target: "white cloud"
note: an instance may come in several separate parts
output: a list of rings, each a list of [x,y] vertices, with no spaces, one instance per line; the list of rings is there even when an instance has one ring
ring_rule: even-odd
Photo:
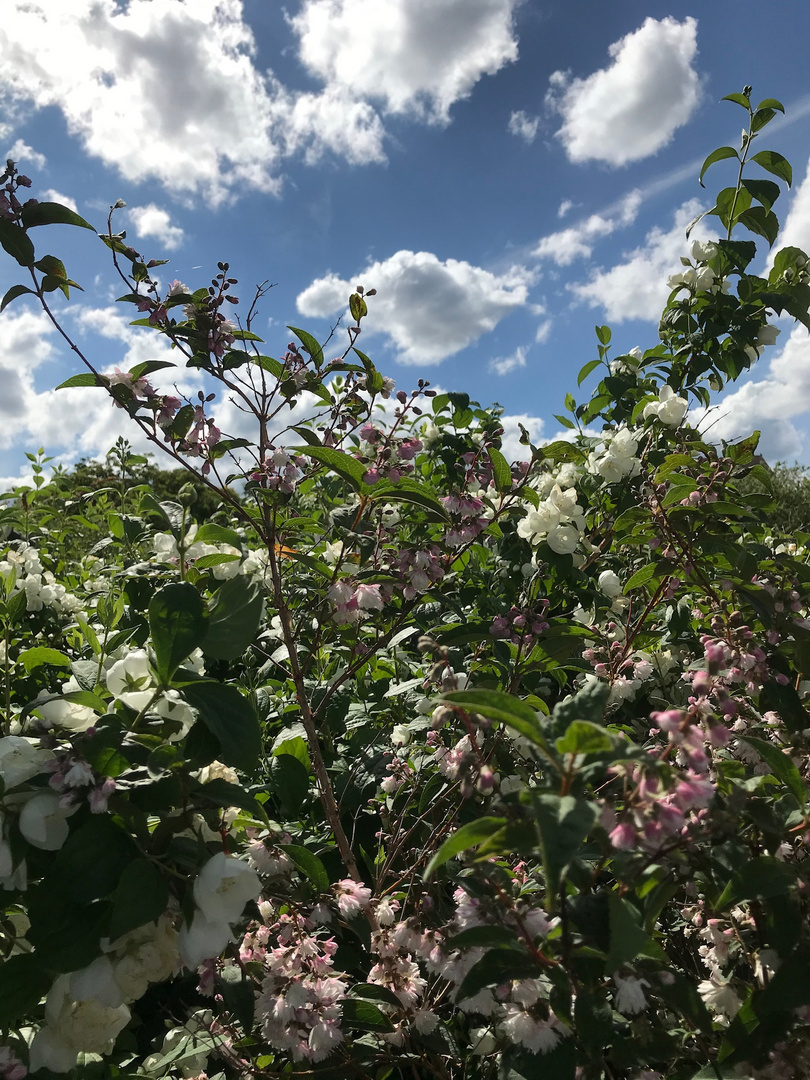
[[[539,344],[544,344],[548,339],[550,335],[552,327],[552,319],[546,319],[539,324],[535,333],[535,342]]]
[[[396,350],[398,362],[414,365],[437,363],[476,341],[516,309],[525,306],[532,274],[523,267],[516,266],[500,276],[466,262],[450,259],[442,261],[433,253],[401,250],[382,262],[376,262],[345,280],[334,273],[316,280],[297,297],[298,312],[311,317],[329,317],[345,307],[350,293],[358,282],[378,292],[369,302],[369,313],[363,325],[365,334],[384,333]]]
[[[508,125],[508,132],[523,139],[527,144],[531,144],[536,137],[540,121],[538,116],[531,117],[522,110],[511,113]]]
[[[35,150],[19,137],[4,155],[4,159],[11,159],[16,163],[22,162],[28,166],[32,166],[38,169],[44,168],[47,160],[45,155]]]
[[[526,367],[526,351],[524,347],[518,347],[513,354],[505,357],[496,358],[490,361],[488,369],[499,376],[503,376],[515,370]]]
[[[809,447],[804,438],[810,416],[810,336],[802,325],[796,325],[781,351],[774,353],[764,378],[754,379],[726,394],[716,410],[710,410],[700,425],[710,438],[732,440],[745,437],[757,428],[763,432],[759,450],[770,462],[807,457]]]
[[[810,161],[806,173],[800,185],[795,189],[790,204],[789,210],[779,234],[777,247],[773,250],[768,265],[772,265],[773,257],[780,247],[793,246],[801,248],[804,252],[810,252]]]
[[[447,123],[452,104],[468,96],[483,74],[493,74],[517,58],[517,43],[512,16],[518,0],[387,0],[370,4],[362,0],[304,0],[300,13],[289,20],[299,39],[299,57],[312,75],[358,99],[380,100],[388,114],[410,113],[431,122]]]
[[[57,6],[46,0],[9,0],[0,31],[0,86],[8,108],[57,106],[63,112],[69,131],[81,140],[87,153],[115,168],[129,181],[158,180],[177,195],[201,193],[216,205],[232,190],[255,188],[271,192],[280,190],[279,170],[285,158],[302,151],[311,160],[330,149],[354,161],[382,160],[382,126],[374,111],[362,103],[346,102],[329,87],[321,94],[292,94],[270,73],[261,73],[255,66],[256,47],[252,32],[243,18],[243,0],[131,0],[125,8],[115,0],[62,0]],[[337,119],[345,103],[342,129]]]
[[[566,199],[561,202],[556,215],[561,219],[565,217],[567,214],[575,205],[573,201],[569,199]]]
[[[134,206],[128,210],[128,216],[134,227],[138,238],[156,238],[167,250],[174,250],[182,244],[184,237],[184,230],[178,226],[172,225],[169,213],[153,203],[145,206]]]
[[[590,256],[593,249],[593,243],[600,238],[612,234],[617,228],[631,224],[635,219],[642,200],[641,191],[633,190],[616,205],[601,213],[594,214],[575,225],[542,238],[532,253],[537,258],[550,258],[559,266],[569,265],[577,258]]]
[[[693,66],[697,48],[697,21],[689,16],[681,24],[669,16],[659,20],[647,18],[640,28],[610,45],[611,64],[585,78],[571,78],[570,73],[556,72],[551,76],[547,102],[562,115],[563,124],[557,133],[570,160],[579,163],[594,160],[620,166],[655,153],[669,142],[677,129],[688,121],[701,97],[700,79]]]
[[[521,432],[520,428],[521,424],[528,432],[532,441],[535,445],[540,444],[544,423],[541,418],[527,414],[512,414],[500,416],[500,424],[505,429],[502,438],[502,451],[508,462],[530,460],[530,448],[520,443]]]
[[[41,200],[56,202],[67,207],[75,212],[79,209],[74,199],[70,196],[62,194],[58,190],[51,188],[43,191],[41,195]]]
[[[658,320],[670,291],[666,284],[667,277],[680,269],[680,256],[688,254],[688,246],[685,236],[685,229],[692,219],[704,209],[697,200],[690,200],[676,211],[672,228],[667,232],[655,226],[647,235],[643,244],[626,255],[625,261],[606,270],[598,269],[588,282],[571,284],[569,288],[581,300],[593,307],[602,307],[609,321],[620,322],[630,319]],[[710,238],[702,221],[691,234],[691,240]]]
[[[331,152],[354,164],[385,161],[385,129],[377,108],[387,114],[408,114],[423,121],[446,123],[453,103],[469,95],[477,82],[518,57],[512,14],[520,0],[393,0],[371,5],[358,0],[305,0],[299,13],[289,20],[301,61],[321,85],[314,91],[290,90],[270,71],[258,70],[255,37],[244,16],[243,0],[102,0],[7,0],[0,29],[0,102],[7,117],[15,120],[29,108],[60,108],[71,134],[80,139],[86,152],[114,168],[128,181],[158,180],[177,196],[202,195],[214,205],[247,188],[278,193],[284,161],[297,154],[310,164]],[[0,137],[12,130],[4,123]]]

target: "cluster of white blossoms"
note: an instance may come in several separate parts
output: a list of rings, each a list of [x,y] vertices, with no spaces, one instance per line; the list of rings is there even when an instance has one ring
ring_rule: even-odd
[[[106,686],[115,699],[122,702],[136,712],[148,708],[149,712],[174,722],[178,727],[169,737],[169,741],[178,741],[186,735],[194,721],[196,715],[175,690],[168,690],[157,693],[158,679],[145,648],[131,651],[112,665],[106,673]],[[203,662],[201,650],[197,649],[184,661],[184,665],[199,674],[203,674]]]
[[[194,540],[200,528],[197,524],[192,524],[186,532],[183,553],[185,563],[193,563],[204,557],[210,558],[212,565],[207,566],[214,579],[221,581],[228,580],[240,575],[255,577],[262,583],[267,575],[269,562],[267,552],[262,550],[243,550],[229,543],[214,544]],[[180,548],[176,539],[171,533],[157,533],[152,540],[157,562],[178,565],[180,558]]]
[[[640,470],[640,462],[637,456],[639,435],[625,427],[620,427],[614,432],[605,432],[602,437],[602,445],[591,452],[588,457],[587,468],[592,474],[600,476],[607,483],[616,483],[626,478],[636,476]]]
[[[667,278],[667,286],[672,290],[680,290],[687,287],[691,292],[703,291],[728,293],[729,289],[729,280],[720,277],[706,264],[717,255],[719,249],[715,242],[706,242],[694,241],[691,246],[691,254],[697,265],[688,267],[684,270]]]
[[[578,472],[575,466],[567,464],[555,475],[544,473],[532,486],[543,497],[536,507],[530,505],[525,517],[517,525],[517,534],[534,546],[542,540],[546,541],[551,549],[558,554],[574,554],[581,541],[585,522],[584,509],[578,504],[578,494],[573,484],[577,480]]]
[[[26,611],[31,612],[40,611],[47,607],[53,609],[57,614],[70,615],[83,612],[82,603],[79,598],[66,590],[64,586],[58,583],[51,572],[44,569],[37,549],[25,542],[19,542],[15,548],[8,549],[4,559],[0,561],[0,576],[13,578],[12,595],[24,591],[26,598]]]
[[[147,923],[113,942],[103,942],[104,953],[84,969],[59,976],[48,993],[45,1006],[45,1023],[35,1035],[30,1048],[31,1072],[44,1067],[58,1073],[68,1072],[75,1066],[80,1053],[109,1054],[117,1036],[130,1020],[128,1004],[140,998],[150,985],[168,979],[180,965],[177,934],[168,915],[164,915],[155,923]]]

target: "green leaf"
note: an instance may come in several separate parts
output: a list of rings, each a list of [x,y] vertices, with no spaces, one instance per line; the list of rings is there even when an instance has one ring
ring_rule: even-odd
[[[369,1001],[347,997],[341,1000],[342,1021],[345,1026],[352,1027],[369,1032],[388,1033],[393,1031],[394,1027],[390,1019],[378,1008]]]
[[[710,153],[704,161],[699,176],[699,182],[702,187],[706,187],[703,183],[703,178],[706,172],[711,165],[719,161],[730,158],[738,158],[738,153],[732,146],[723,146]]]
[[[123,873],[138,855],[134,842],[109,816],[94,815],[69,836],[55,857],[52,873],[46,880],[58,888],[60,893],[75,903],[86,904],[108,896],[116,890]]]
[[[322,367],[324,360],[324,354],[321,346],[313,336],[306,331],[292,326],[286,327],[291,330],[300,340],[305,351],[309,354],[317,368]]]
[[[4,218],[0,218],[0,246],[22,266],[29,267],[33,265],[35,260],[34,246],[24,229]]]
[[[272,757],[270,764],[270,788],[280,800],[285,813],[292,817],[297,815],[308,794],[309,788],[309,771],[296,756],[284,752]]]
[[[535,978],[543,972],[538,961],[527,952],[518,952],[512,949],[499,949],[490,951],[474,964],[463,980],[456,994],[457,1002],[476,995],[480,990],[516,980]]]
[[[653,563],[649,563],[633,574],[624,586],[624,592],[626,593],[648,582],[656,574],[657,566]]]
[[[367,304],[363,298],[359,293],[352,293],[349,300],[350,314],[357,324],[368,312]]]
[[[217,659],[234,660],[243,655],[254,641],[260,624],[263,607],[263,597],[259,585],[244,575],[239,575],[222,583],[212,598],[206,632],[201,644],[204,653]]]
[[[57,650],[45,647],[35,647],[22,651],[19,655],[18,659],[29,673],[39,666],[48,665],[70,670],[71,664],[70,659],[63,653]]]
[[[57,389],[92,386],[107,386],[106,381],[100,377],[90,372],[83,372],[70,377],[55,388]]]
[[[240,556],[235,554],[219,553],[214,553],[202,556],[194,561],[194,569],[201,570],[207,569],[230,562],[239,561]]]
[[[756,107],[754,111],[757,112],[764,109],[778,111],[784,113],[785,111],[783,104],[778,99],[772,98],[765,98]]]
[[[284,365],[274,358],[262,355],[253,357],[253,362],[272,375],[277,378],[281,377],[284,371]]]
[[[180,687],[184,698],[199,714],[199,718],[220,743],[222,761],[250,775],[256,767],[262,750],[262,735],[259,720],[253,705],[239,691],[234,685],[220,683],[206,678],[173,684]]]
[[[762,687],[759,704],[761,712],[770,711],[776,712],[787,728],[793,732],[799,732],[810,725],[810,715],[804,706],[794,686],[790,682],[782,686],[775,678],[770,680]],[[750,595],[745,598],[750,599]]]
[[[649,947],[651,939],[640,924],[640,918],[634,907],[628,901],[611,892],[608,899],[610,942],[606,966],[609,971],[614,971],[623,965],[632,961]]]
[[[546,880],[547,902],[551,907],[555,906],[562,874],[579,852],[583,843],[599,816],[599,809],[594,803],[568,796],[561,797],[546,793],[535,795],[533,801]]]
[[[330,886],[329,876],[320,858],[303,846],[287,844],[280,846],[302,875],[308,879],[318,894],[324,894],[329,892]]]
[[[138,858],[129,863],[122,873],[112,898],[113,906],[109,936],[114,941],[131,930],[156,920],[165,912],[169,898],[167,881],[155,863],[143,858]]]
[[[742,224],[751,231],[766,238],[771,247],[777,238],[779,230],[779,222],[775,215],[761,206],[753,206],[736,216],[735,220]]]
[[[23,207],[21,215],[23,223],[26,228],[52,224],[67,224],[85,228],[95,232],[95,228],[83,218],[70,208],[59,203],[47,201],[43,202],[29,202]]]
[[[250,1031],[253,1023],[255,1010],[255,997],[253,983],[241,967],[233,966],[225,966],[218,971],[218,982],[226,1009],[235,1016],[245,1031]]]
[[[786,158],[782,155],[773,151],[761,151],[750,158],[764,169],[772,174],[777,176],[785,181],[790,188],[792,181],[792,167]]]
[[[505,457],[500,451],[493,447],[487,447],[487,453],[493,468],[493,477],[496,489],[502,492],[510,491],[513,483],[511,470]]]
[[[346,453],[331,447],[306,445],[308,446],[290,448],[293,453],[308,456],[325,465],[331,470],[348,482],[355,491],[367,494],[373,489],[366,484],[363,479],[368,467]]]
[[[766,211],[769,211],[780,195],[780,189],[778,185],[768,180],[756,180],[744,179],[742,182],[744,186],[755,199],[763,205]]]
[[[233,530],[214,523],[206,523],[201,526],[194,535],[194,543],[202,543],[215,545],[226,544],[238,548],[241,546],[241,541],[237,533]]]
[[[467,689],[459,691],[453,691],[443,695],[440,700],[445,704],[459,706],[464,709],[504,723],[513,728],[543,750],[545,754],[553,759],[553,754],[549,744],[542,732],[535,710],[529,705],[517,697],[500,691],[477,689]]]
[[[599,725],[583,720],[576,720],[568,727],[564,736],[556,740],[556,749],[561,753],[582,754],[610,752],[613,748],[613,743],[610,736],[604,728]]]
[[[456,855],[473,847],[490,838],[504,827],[507,822],[507,818],[483,816],[462,826],[451,836],[445,841],[431,859],[425,871],[424,876],[426,880],[430,878],[438,868]]]
[[[751,860],[739,871],[733,874],[713,907],[718,911],[731,907],[745,900],[787,895],[795,884],[796,876],[790,865],[770,856],[761,856]]]
[[[609,326],[605,325],[601,326],[595,326],[595,333],[601,345],[606,346],[610,343],[612,336],[612,332]]]
[[[372,1000],[381,1001],[398,1009],[402,1009],[402,1004],[399,998],[389,989],[383,985],[364,983],[356,983],[350,988],[349,993],[358,997]]]
[[[559,414],[554,414],[554,417],[561,425],[567,429],[572,430],[575,428],[575,424],[568,418]]]
[[[602,359],[595,359],[585,364],[580,370],[577,381],[577,385],[581,386],[584,380],[602,363]]]
[[[408,477],[403,477],[395,484],[387,480],[382,480],[370,488],[366,488],[366,492],[370,498],[376,501],[399,502],[420,506],[442,521],[449,521],[449,516],[435,493],[425,481],[420,482]]]
[[[156,592],[149,603],[148,614],[151,636],[156,659],[156,669],[162,684],[167,684],[178,667],[205,639],[208,620],[208,613],[196,588],[186,581],[168,585]]]
[[[20,296],[26,294],[36,295],[32,289],[22,285],[14,285],[5,294],[0,305],[0,313],[15,299]]]
[[[0,967],[0,1028],[14,1027],[17,1021],[25,1019],[36,1009],[41,998],[46,995],[54,980],[54,976],[47,968],[38,956],[29,952],[6,957]]]
[[[721,100],[728,100],[738,104],[743,107],[746,111],[750,109],[750,100],[745,94],[739,93],[732,93],[722,98]]]
[[[484,947],[498,947],[525,950],[526,942],[518,937],[514,931],[502,926],[495,926],[484,925],[471,927],[454,936],[446,942],[446,948],[448,952],[460,950]]]
[[[752,746],[760,755],[767,765],[773,775],[789,788],[799,802],[800,806],[804,806],[807,800],[807,788],[798,769],[790,757],[771,743],[765,740],[749,736],[737,735],[738,739]]]

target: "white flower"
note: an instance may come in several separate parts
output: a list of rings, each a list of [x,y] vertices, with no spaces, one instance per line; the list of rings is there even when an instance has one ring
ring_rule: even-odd
[[[551,530],[558,526],[560,519],[560,510],[550,499],[540,503],[536,509],[529,510],[526,516],[517,526],[518,535],[527,540],[532,544],[537,544],[541,538]]]
[[[106,676],[107,688],[115,698],[138,709],[142,708],[140,695],[153,685],[153,675],[145,649],[138,649],[130,652],[127,656],[113,664]],[[137,693],[139,697],[135,699]]]
[[[574,552],[579,541],[579,533],[575,526],[571,525],[559,525],[550,531],[547,537],[547,542],[549,547],[558,554],[570,554]]]
[[[213,922],[228,923],[236,921],[241,915],[247,902],[258,898],[261,892],[261,882],[257,873],[246,862],[220,851],[210,859],[203,867],[194,883],[193,889],[195,902],[205,918]]]
[[[691,246],[691,254],[693,259],[697,262],[708,262],[716,256],[718,252],[718,246],[715,242],[711,241],[706,242],[694,241]]]
[[[96,714],[92,708],[62,699],[54,699],[37,706],[39,714],[50,724],[75,732],[83,731],[92,726],[96,720]],[[62,692],[67,694],[79,691],[81,688],[75,678],[73,676],[62,685]]]
[[[62,847],[69,834],[67,818],[78,806],[66,811],[60,805],[60,797],[54,791],[43,791],[37,793],[25,803],[20,814],[19,825],[23,837],[32,845],[42,850],[55,851]]]
[[[190,926],[183,925],[179,934],[179,952],[184,964],[193,971],[205,961],[219,955],[229,942],[236,938],[229,924],[220,920],[208,919],[200,909],[194,913]]]
[[[613,996],[616,1010],[626,1016],[634,1015],[645,1011],[648,1005],[644,992],[644,987],[649,987],[649,981],[631,976],[623,978],[614,973],[612,977],[616,989]]]
[[[48,763],[54,759],[52,751],[37,745],[33,740],[19,736],[12,735],[0,739],[0,774],[7,790],[23,783],[44,771]]]
[[[782,332],[774,326],[766,325],[759,330],[756,340],[756,345],[759,347],[774,345],[778,336]]]
[[[730,1020],[735,1017],[741,1006],[742,1002],[735,992],[717,971],[713,971],[710,979],[699,982],[698,991],[708,1009],[714,1013]]]
[[[605,596],[613,599],[622,595],[622,588],[620,580],[614,571],[610,570],[605,570],[599,575],[598,582],[598,586]]]
[[[650,403],[645,407],[643,415],[644,419],[655,415],[665,426],[676,427],[682,422],[688,409],[688,400],[675,394],[671,386],[664,384],[659,391],[659,401]]]

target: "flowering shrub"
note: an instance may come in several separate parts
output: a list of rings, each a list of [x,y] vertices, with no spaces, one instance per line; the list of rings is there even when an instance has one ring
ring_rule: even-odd
[[[526,448],[523,462],[504,459],[498,413],[457,394],[398,390],[356,346],[374,289],[351,294],[347,350],[328,362],[322,345],[301,328],[279,359],[263,354],[251,319],[226,319],[239,300],[226,263],[207,287],[163,286],[110,222],[102,235],[144,328],[165,336],[202,380],[197,398],[185,402],[149,382],[160,364],[104,373],[73,344],[88,369],[64,384],[102,387],[151,441],[222,498],[222,511],[201,525],[192,520],[189,491],[162,502],[142,488],[116,510],[90,499],[83,526],[104,506],[106,536],[88,552],[35,513],[45,482],[11,500],[0,567],[2,640],[0,1030],[1,1075],[339,1077],[723,1079],[807,1076],[810,980],[807,759],[810,577],[803,534],[783,538],[768,529],[769,472],[756,453],[757,436],[721,447],[706,441],[688,413],[749,367],[772,336],[771,316],[786,314],[810,326],[807,256],[795,247],[779,251],[767,279],[748,272],[758,250],[739,228],[775,242],[778,183],[747,176],[750,162],[790,184],[790,166],[778,153],[751,149],[780,104],[770,98],[753,109],[747,92],[730,96],[750,121],[739,150],[723,146],[702,167],[735,158],[740,177],[711,208],[726,235],[694,246],[688,268],[674,278],[655,346],[611,359],[609,328],[597,327],[598,355],[579,376],[602,375],[588,402],[566,401],[571,439]],[[59,258],[34,252],[35,226],[88,224],[65,206],[17,198],[27,181],[10,162],[3,178],[0,245],[30,276],[7,293],[2,306],[29,294],[58,325],[56,294],[75,287]],[[253,442],[219,429],[216,396],[233,395],[256,423]]]

